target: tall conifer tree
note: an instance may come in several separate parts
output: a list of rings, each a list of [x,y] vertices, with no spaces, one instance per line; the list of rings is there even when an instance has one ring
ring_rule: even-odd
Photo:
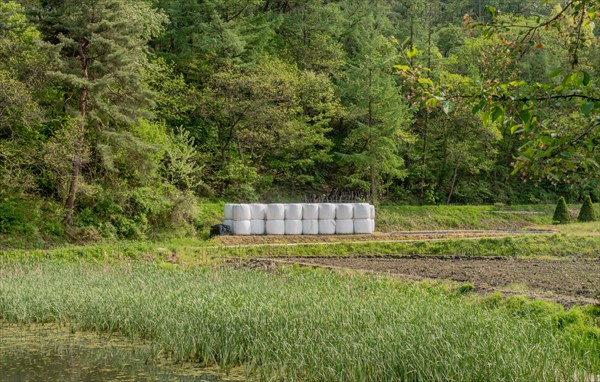
[[[166,22],[166,17],[152,8],[148,2],[132,0],[54,0],[45,2],[40,13],[43,31],[49,41],[61,47],[61,70],[50,73],[62,81],[65,87],[65,106],[77,119],[77,131],[74,142],[69,190],[65,204],[67,225],[73,225],[73,212],[81,175],[87,143],[93,134],[111,126],[133,124],[144,112],[144,106],[152,96],[141,81],[141,70],[147,59],[147,42],[158,34]]]

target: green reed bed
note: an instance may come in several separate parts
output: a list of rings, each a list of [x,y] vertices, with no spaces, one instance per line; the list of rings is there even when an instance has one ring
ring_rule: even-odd
[[[530,314],[515,315],[513,311],[465,299],[442,288],[402,282],[383,277],[338,274],[320,270],[290,269],[273,273],[248,270],[168,270],[156,265],[139,263],[105,266],[87,263],[5,261],[0,267],[0,319],[10,322],[59,322],[98,332],[114,332],[151,341],[156,355],[169,357],[175,360],[191,360],[206,365],[216,364],[224,369],[243,364],[248,375],[264,380],[359,381],[420,380],[481,381],[485,380],[530,381],[582,380],[600,369],[597,336],[562,329],[552,319]]]

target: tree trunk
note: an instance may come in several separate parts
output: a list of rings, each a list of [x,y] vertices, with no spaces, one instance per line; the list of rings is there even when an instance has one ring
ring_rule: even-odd
[[[422,202],[424,202],[425,196],[425,187],[426,183],[425,170],[426,159],[428,132],[429,115],[429,111],[426,111],[425,117],[425,121],[422,132],[422,139],[423,141],[421,159],[421,174],[420,191],[420,195]]]
[[[83,159],[83,155],[85,140],[85,122],[87,114],[88,88],[84,86],[81,90],[79,101],[79,114],[78,129],[72,161],[71,179],[68,196],[65,205],[66,214],[65,219],[65,224],[69,226],[73,226],[73,211],[74,209]],[[88,72],[89,62],[85,52],[90,41],[84,40],[79,43],[78,53],[82,66],[82,73],[83,79],[87,82],[89,78]]]
[[[458,164],[455,168],[450,190],[447,201],[447,204],[450,204],[451,198],[453,194],[457,178],[458,174],[459,167]]]
[[[370,188],[372,205],[375,205],[377,200],[376,176],[376,170],[374,162],[373,164],[372,162],[371,167]]]
[[[369,150],[371,155],[370,181],[370,190],[372,203],[375,204],[377,199],[376,174],[375,161],[374,154],[369,146]],[[369,127],[369,130],[371,130],[373,122],[373,101],[371,93],[372,81],[372,70],[373,69],[369,68],[368,84],[369,88],[368,115],[368,119],[367,123]]]

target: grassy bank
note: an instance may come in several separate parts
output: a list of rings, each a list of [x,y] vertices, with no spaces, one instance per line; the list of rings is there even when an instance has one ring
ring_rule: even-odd
[[[0,270],[0,319],[10,322],[59,322],[98,332],[114,332],[151,341],[156,354],[168,355],[174,360],[190,360],[205,365],[216,364],[225,369],[244,364],[246,372],[262,379],[341,381],[362,380],[582,380],[586,374],[600,370],[600,335],[592,317],[596,313],[578,308],[567,313],[558,306],[539,303],[507,304],[493,300],[481,301],[438,286],[399,282],[383,277],[345,276],[317,270],[291,269],[270,273],[246,270],[211,271],[203,269],[169,270],[146,263],[125,263],[108,267],[88,262],[4,261]]]
[[[415,255],[456,256],[501,256],[539,258],[564,258],[569,257],[600,258],[600,237],[556,235],[540,235],[538,236],[523,236],[503,238],[481,239],[453,239],[434,241],[363,243],[344,243],[323,245],[311,244],[292,246],[268,246],[221,248],[214,250],[223,255],[254,257],[303,256],[332,256],[336,257],[347,256],[387,256],[398,257]]]
[[[475,229],[514,229],[551,224],[555,205],[482,206],[401,206],[385,205],[378,208],[377,221],[377,230],[384,232],[411,230]],[[572,218],[576,219],[581,206],[577,204],[569,205],[569,211]],[[600,205],[596,205],[596,210],[600,214]]]
[[[316,257],[329,256],[333,257],[352,256],[386,256],[397,257],[417,255],[426,256],[500,256],[534,258],[553,258],[558,259],[574,257],[596,259],[600,259],[600,235],[591,235],[551,234],[549,235],[530,235],[502,238],[478,239],[448,239],[432,241],[396,242],[354,242],[331,244],[306,244],[283,246],[276,245],[244,246],[225,247],[213,245],[209,242],[190,240],[177,240],[161,244],[146,242],[120,242],[113,244],[86,246],[76,246],[45,250],[20,250],[0,251],[0,257],[6,259],[15,259],[94,260],[100,262],[112,262],[126,260],[144,260],[148,262],[162,263],[176,256],[178,263],[190,265],[205,265],[218,262],[224,257],[238,257],[243,258],[299,256]]]
[[[427,230],[466,229],[516,229],[540,225],[551,225],[555,205],[541,204],[539,205],[521,205],[509,206],[505,205],[469,206],[450,205],[428,206],[382,205],[377,207],[376,220],[377,230],[383,232]],[[223,203],[210,203],[201,205],[203,219],[206,223],[202,229],[208,233],[209,225],[222,223]],[[576,220],[581,204],[570,204],[569,209],[572,218]],[[600,215],[600,204],[595,206],[598,215]]]
[[[493,206],[416,206],[382,205],[377,208],[376,219],[376,230],[382,232],[415,231],[473,229],[520,229],[528,227],[539,227],[575,231],[569,226],[551,226],[551,220],[555,205]],[[121,241],[115,238],[93,239],[80,233],[69,236],[63,231],[49,228],[55,226],[47,222],[61,220],[55,212],[30,218],[21,231],[14,231],[9,234],[0,229],[0,250],[21,249],[47,249],[66,246],[70,244],[89,245],[112,245]],[[197,246],[207,242],[211,225],[222,223],[224,203],[201,203],[198,208],[196,234],[184,239],[178,239],[176,233],[163,232],[159,235],[147,237],[145,241],[156,243],[169,243],[192,242]],[[569,205],[570,213],[574,219],[579,211],[580,205]],[[600,215],[600,205],[595,205],[598,215]],[[74,231],[79,230],[75,226]]]

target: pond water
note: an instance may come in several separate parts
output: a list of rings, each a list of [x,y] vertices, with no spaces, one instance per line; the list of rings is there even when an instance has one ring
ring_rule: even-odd
[[[237,381],[244,380],[241,370],[227,375],[214,370],[199,367],[193,364],[175,365],[167,361],[151,361],[150,345],[144,343],[131,341],[117,336],[100,336],[96,334],[76,331],[54,325],[38,325],[18,326],[0,322],[0,381],[5,382],[69,381],[86,382],[115,381],[181,381],[185,382],[206,381]]]

